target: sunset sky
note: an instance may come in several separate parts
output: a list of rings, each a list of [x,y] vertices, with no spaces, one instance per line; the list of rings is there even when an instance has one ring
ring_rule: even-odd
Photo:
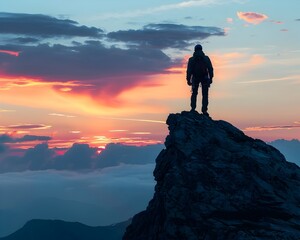
[[[101,150],[108,143],[123,143],[137,145],[163,143],[168,129],[164,123],[168,114],[190,109],[189,104],[190,90],[185,81],[185,70],[188,57],[192,54],[194,45],[198,43],[202,44],[206,54],[210,56],[215,69],[214,82],[210,90],[209,112],[213,119],[222,119],[230,122],[251,136],[269,141],[281,138],[286,139],[300,139],[300,113],[299,109],[300,97],[300,30],[299,0],[280,1],[238,0],[196,0],[192,1],[168,0],[136,1],[63,0],[43,1],[31,0],[23,1],[1,1],[0,29],[0,152],[18,155],[40,143],[47,143],[50,149],[55,148],[58,153],[69,148],[75,143],[86,143]]]
[[[299,165],[300,127],[300,23],[300,0],[279,1],[269,0],[156,0],[149,1],[127,0],[53,0],[49,1],[33,0],[1,0],[0,5],[0,220],[0,237],[16,231],[31,219],[59,219],[67,221],[76,221],[95,226],[111,224],[126,220],[146,207],[153,194],[155,184],[152,173],[155,166],[155,159],[161,150],[168,131],[165,122],[169,114],[190,110],[190,89],[185,80],[187,59],[193,54],[194,45],[200,43],[214,65],[215,75],[210,91],[209,113],[214,120],[224,120],[230,122],[250,136],[268,141],[285,138],[272,143],[286,155],[287,159]],[[201,102],[198,98],[198,111]]]

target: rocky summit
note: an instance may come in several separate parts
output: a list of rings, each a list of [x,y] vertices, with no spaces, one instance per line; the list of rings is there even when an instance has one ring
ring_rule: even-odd
[[[229,123],[221,120],[217,121],[196,112],[183,112],[179,114],[170,114],[167,120],[168,127],[170,132],[165,141],[166,148],[157,156],[154,177],[157,182],[154,195],[146,210],[134,216],[132,223],[127,229],[123,240],[197,240],[201,239],[210,240],[250,240],[279,239],[300,240],[300,168],[296,165],[286,161],[284,157],[278,150],[262,141],[247,136],[241,131]]]

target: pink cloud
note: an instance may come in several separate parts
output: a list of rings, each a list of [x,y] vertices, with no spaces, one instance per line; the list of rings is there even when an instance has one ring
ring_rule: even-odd
[[[247,22],[247,23],[256,24],[254,25],[259,24],[261,23],[267,19],[268,19],[268,17],[267,15],[253,12],[237,12],[237,16],[241,19]]]
[[[225,20],[229,23],[233,23],[233,19],[232,18],[228,18]]]
[[[0,53],[8,54],[9,55],[18,57],[20,52],[15,51],[3,50],[0,49]]]

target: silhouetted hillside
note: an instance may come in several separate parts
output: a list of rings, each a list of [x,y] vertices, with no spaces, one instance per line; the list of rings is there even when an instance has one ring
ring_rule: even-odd
[[[222,240],[263,240],[267,239],[294,240],[300,240],[300,169],[297,165],[287,162],[282,154],[276,149],[260,140],[255,140],[247,136],[241,131],[225,121],[215,121],[201,114],[190,112],[183,112],[179,114],[170,114],[167,120],[170,132],[165,141],[166,149],[161,151],[156,160],[154,175],[157,182],[154,195],[146,210],[136,215],[127,229],[123,239],[128,240]]]
[[[0,239],[3,240],[120,240],[125,231],[125,229],[131,221],[128,221],[114,225],[102,227],[91,227],[80,223],[74,222],[66,222],[58,220],[32,220],[28,222],[23,227],[14,233],[6,237]]]

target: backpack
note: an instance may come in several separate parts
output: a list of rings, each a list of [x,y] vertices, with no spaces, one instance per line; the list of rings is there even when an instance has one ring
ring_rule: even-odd
[[[205,61],[206,60],[202,57],[194,57],[193,71],[192,72],[193,76],[197,79],[200,80],[204,79],[207,75],[207,67]]]

